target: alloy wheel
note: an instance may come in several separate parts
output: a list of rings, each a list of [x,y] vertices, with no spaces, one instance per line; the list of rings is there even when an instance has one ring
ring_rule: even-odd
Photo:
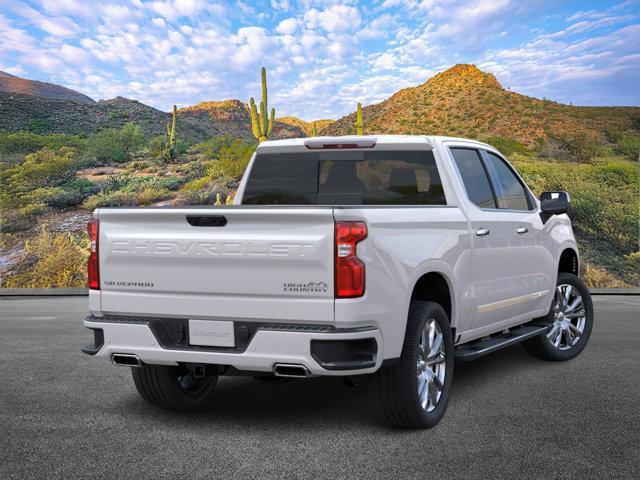
[[[443,333],[438,323],[433,319],[428,319],[425,324],[421,336],[418,351],[416,368],[417,372],[418,394],[421,407],[427,412],[433,411],[436,407],[441,396],[444,384],[446,367],[445,360],[445,350]]]
[[[553,346],[560,350],[567,350],[571,348],[578,342],[584,331],[586,319],[586,313],[584,301],[580,293],[574,286],[566,284],[561,284],[556,289],[552,310],[553,314],[553,320],[547,333],[547,337]]]

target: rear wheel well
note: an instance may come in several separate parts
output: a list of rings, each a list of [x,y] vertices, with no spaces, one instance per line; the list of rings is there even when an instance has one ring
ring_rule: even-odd
[[[431,272],[420,277],[413,289],[411,301],[431,301],[439,304],[446,312],[450,322],[452,318],[452,309],[451,294],[448,282],[442,274],[435,272]]]
[[[576,252],[571,248],[567,248],[561,254],[558,268],[558,272],[570,273],[577,276],[579,272],[578,257]]]

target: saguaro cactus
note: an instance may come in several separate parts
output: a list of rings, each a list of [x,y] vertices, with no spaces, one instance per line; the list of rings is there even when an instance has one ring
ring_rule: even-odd
[[[312,122],[311,127],[311,137],[316,137],[317,135],[317,130],[316,123],[314,122]]]
[[[356,134],[359,135],[363,135],[363,120],[362,107],[360,102],[358,102],[357,107],[355,126],[356,128]]]
[[[262,67],[261,71],[262,93],[262,99],[259,106],[260,110],[258,113],[258,111],[253,97],[250,98],[250,111],[253,135],[261,142],[268,139],[272,131],[275,115],[275,108],[272,108],[269,117],[267,117],[267,109],[268,111],[267,97],[266,69]]]
[[[175,160],[177,155],[176,142],[176,133],[175,133],[177,117],[177,108],[175,104],[173,107],[172,120],[166,124],[166,146],[167,156],[169,160]]]

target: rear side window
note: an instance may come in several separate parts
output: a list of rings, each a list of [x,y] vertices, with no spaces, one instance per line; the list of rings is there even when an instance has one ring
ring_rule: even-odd
[[[255,204],[380,205],[391,204],[420,205],[446,205],[446,200],[432,151],[412,151],[338,152],[334,151],[277,155],[258,155],[249,176],[242,204]]]
[[[482,208],[496,208],[496,204],[487,173],[477,150],[464,148],[450,148],[451,152],[464,184],[468,196],[471,202]]]
[[[490,152],[484,151],[485,156],[495,189],[498,202],[500,208],[519,210],[529,210],[530,207],[528,197],[522,184],[504,160]]]

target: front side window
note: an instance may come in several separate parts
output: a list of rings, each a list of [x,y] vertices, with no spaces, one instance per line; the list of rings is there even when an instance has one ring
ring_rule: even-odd
[[[530,206],[524,186],[522,184],[505,161],[491,152],[485,151],[485,156],[497,196],[499,208],[518,210],[529,210]]]
[[[466,148],[450,148],[452,155],[462,178],[466,192],[471,202],[482,208],[497,208],[489,179],[481,158],[477,150]]]
[[[242,204],[273,204],[290,205],[301,204],[336,205],[446,205],[446,199],[432,151],[333,151],[329,152],[306,152],[287,154],[263,154],[257,156],[249,176]]]

